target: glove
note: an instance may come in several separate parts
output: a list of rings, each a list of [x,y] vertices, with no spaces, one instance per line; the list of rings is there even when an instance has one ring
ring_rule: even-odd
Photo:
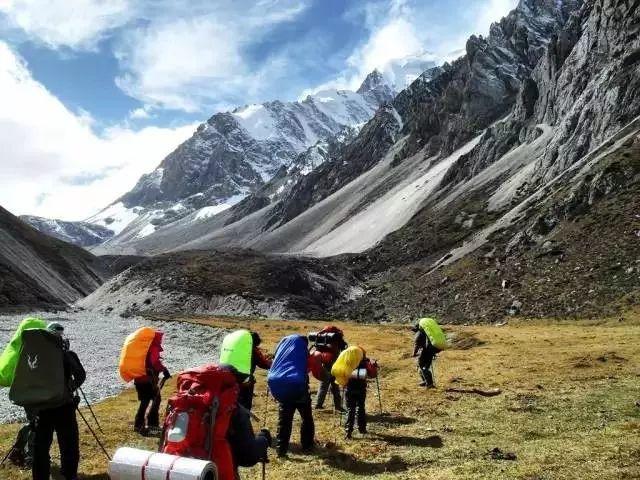
[[[261,429],[259,435],[263,436],[267,441],[268,447],[272,447],[272,443],[273,443],[271,434],[270,433],[268,429]]]
[[[170,379],[171,377],[171,375],[167,368],[165,367],[163,370],[163,377],[166,379]]]
[[[75,394],[73,397],[73,401],[76,407],[78,407],[81,401],[79,395]]]

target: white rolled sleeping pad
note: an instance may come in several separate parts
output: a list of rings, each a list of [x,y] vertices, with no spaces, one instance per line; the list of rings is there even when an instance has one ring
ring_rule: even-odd
[[[363,380],[367,378],[367,372],[366,368],[358,368],[353,371],[351,375],[351,378],[356,379]]]
[[[110,480],[217,480],[217,470],[215,464],[209,461],[189,458],[142,450],[126,447],[117,450],[109,464],[108,473]]]

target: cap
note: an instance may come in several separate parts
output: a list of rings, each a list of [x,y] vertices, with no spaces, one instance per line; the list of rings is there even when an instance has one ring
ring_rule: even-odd
[[[64,332],[64,327],[58,322],[50,322],[47,326],[47,330],[48,330],[54,333],[61,334]]]

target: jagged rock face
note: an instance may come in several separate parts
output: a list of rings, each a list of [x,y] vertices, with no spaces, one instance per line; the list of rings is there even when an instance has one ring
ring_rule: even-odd
[[[45,234],[72,244],[83,247],[93,246],[106,241],[114,235],[113,231],[107,228],[97,225],[85,222],[71,222],[59,220],[53,220],[35,216],[24,215],[19,218],[24,221],[41,232]]]

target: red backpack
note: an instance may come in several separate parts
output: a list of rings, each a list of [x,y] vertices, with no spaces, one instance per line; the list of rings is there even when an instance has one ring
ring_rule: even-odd
[[[226,437],[232,415],[235,410],[239,388],[235,376],[228,370],[216,365],[205,365],[179,374],[177,381],[177,393],[169,399],[159,451],[163,453],[212,461],[216,464],[219,480],[232,480],[236,477],[231,450]]]

